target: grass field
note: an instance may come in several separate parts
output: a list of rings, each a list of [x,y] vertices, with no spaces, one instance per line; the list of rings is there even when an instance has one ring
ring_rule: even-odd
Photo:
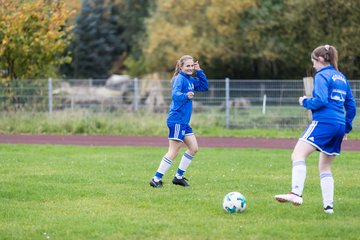
[[[279,204],[273,200],[273,194],[289,192],[291,177],[290,150],[238,149],[201,148],[186,174],[192,184],[188,189],[172,185],[171,181],[180,159],[175,161],[171,169],[164,178],[164,187],[160,189],[152,189],[148,183],[166,149],[158,147],[92,147],[45,145],[0,145],[0,239],[206,239],[359,239],[360,234],[359,223],[360,210],[359,205],[360,192],[359,190],[360,152],[344,152],[334,163],[333,173],[335,178],[335,214],[330,216],[323,213],[317,166],[317,153],[307,161],[308,173],[304,194],[304,205],[297,207],[287,204]],[[238,214],[228,214],[223,211],[221,205],[223,196],[229,191],[240,191],[246,196],[248,205],[244,213]]]
[[[90,135],[151,136],[167,136],[168,132],[166,125],[167,113],[159,114],[153,114],[145,112],[137,113],[93,113],[81,110],[73,112],[54,112],[51,117],[46,113],[32,113],[24,112],[6,113],[0,114],[0,134],[50,134],[73,135]],[[262,127],[252,127],[250,123],[264,123],[264,117],[259,118],[249,117],[237,117],[236,122],[243,122],[250,127],[226,128],[225,127],[224,119],[220,120],[212,117],[206,113],[194,113],[191,121],[191,125],[198,137],[199,136],[226,137],[258,137],[281,138],[298,138],[305,128],[305,126],[295,128],[287,127],[282,127],[274,124]],[[349,135],[349,139],[360,139],[360,124],[356,117],[353,124],[353,130]],[[269,120],[273,119],[277,112],[273,110],[273,116]],[[288,114],[293,114],[290,110]]]

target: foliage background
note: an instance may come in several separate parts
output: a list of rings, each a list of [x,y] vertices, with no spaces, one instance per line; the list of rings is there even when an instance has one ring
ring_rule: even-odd
[[[356,0],[343,1],[333,0],[214,0],[183,1],[167,0],[91,0],[73,1],[67,0],[51,1],[37,0],[23,1],[19,0],[11,1],[11,5],[18,5],[16,12],[12,6],[8,7],[9,1],[1,0],[0,37],[3,49],[9,33],[17,44],[7,50],[11,54],[5,54],[4,50],[0,51],[0,68],[2,78],[38,78],[55,74],[65,78],[105,78],[113,74],[128,74],[132,76],[140,76],[157,72],[163,77],[170,77],[177,59],[184,54],[190,54],[198,59],[210,78],[267,79],[282,79],[301,78],[312,74],[310,58],[311,51],[320,44],[333,44],[339,51],[339,68],[351,79],[358,79],[360,69],[358,44],[360,37],[357,32],[360,21],[360,2]],[[42,10],[35,10],[37,5],[62,5],[66,7],[59,9],[59,21],[49,20],[57,31],[53,31],[45,24],[37,24],[35,28],[27,28],[21,20],[23,17],[45,19],[48,13]],[[44,49],[55,51],[50,57],[34,66],[43,66],[40,70],[26,69],[24,74],[13,75],[6,71],[9,55],[15,64],[22,66],[32,66],[36,56],[43,56]],[[32,45],[37,42],[31,36],[46,36],[50,33],[58,34],[56,40],[62,39],[67,48],[52,45],[55,41],[51,39],[37,47]],[[10,20],[18,28],[11,30],[8,25]],[[35,56],[28,62],[22,62],[30,54]],[[22,17],[10,19],[14,11]],[[75,9],[75,14],[68,14]],[[71,38],[71,43],[65,40]]]
[[[147,43],[144,47],[147,59],[155,65],[159,62],[174,62],[177,56],[188,51],[205,63],[207,72],[215,78],[222,78],[226,76],[233,78],[299,78],[310,74],[311,64],[309,59],[311,51],[319,45],[327,43],[334,45],[338,48],[340,54],[339,59],[341,68],[351,79],[360,75],[358,62],[359,50],[353,47],[359,40],[359,36],[356,32],[357,26],[360,22],[359,11],[360,1],[350,1],[342,2],[334,0],[327,1],[304,0],[271,0],[248,0],[244,1],[228,0],[198,1],[194,2],[184,1],[178,3],[174,0],[167,1],[157,1],[157,7],[146,22],[149,37]]]
[[[0,69],[1,71],[0,76],[3,81],[8,83],[15,79],[27,79],[49,77],[53,77],[57,75],[57,70],[60,65],[71,60],[64,51],[67,46],[70,42],[72,28],[65,23],[71,14],[71,12],[65,8],[64,3],[56,1],[50,3],[41,0],[27,1],[10,1],[0,0]]]

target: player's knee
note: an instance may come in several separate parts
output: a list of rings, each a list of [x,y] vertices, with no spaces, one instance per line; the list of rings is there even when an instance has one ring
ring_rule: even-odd
[[[166,155],[169,159],[174,160],[178,154],[179,152],[179,150],[171,150],[173,151],[168,151]]]
[[[194,147],[193,147],[189,149],[189,154],[193,156],[199,151],[199,150],[198,146]]]

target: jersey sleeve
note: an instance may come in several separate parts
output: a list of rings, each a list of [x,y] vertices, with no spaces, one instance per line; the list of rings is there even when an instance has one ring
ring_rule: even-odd
[[[203,70],[201,69],[197,71],[196,70],[196,75],[198,76],[193,78],[194,82],[194,90],[196,91],[203,92],[208,90],[208,83],[207,78]]]
[[[172,90],[172,99],[179,102],[180,101],[187,101],[188,99],[188,98],[187,94],[182,92],[183,79],[182,78],[180,75],[178,75],[173,79]]]
[[[315,77],[314,86],[313,97],[304,99],[303,103],[303,107],[310,110],[315,110],[322,107],[328,103],[328,83],[323,75],[316,75]]]
[[[351,90],[349,83],[347,83],[348,85],[348,89],[344,105],[345,111],[345,119],[346,127],[345,132],[348,133],[352,130],[352,122],[356,115],[356,103]]]

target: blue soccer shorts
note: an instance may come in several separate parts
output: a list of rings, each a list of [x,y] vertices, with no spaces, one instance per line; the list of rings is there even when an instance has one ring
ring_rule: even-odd
[[[192,129],[189,124],[182,124],[168,123],[169,132],[168,139],[170,140],[174,140],[184,142],[184,138],[187,136],[192,135],[194,134]]]
[[[319,151],[328,155],[340,155],[342,141],[345,134],[345,125],[340,124],[320,122],[316,121],[312,121],[311,123],[303,133],[299,139],[308,143],[312,145]]]

